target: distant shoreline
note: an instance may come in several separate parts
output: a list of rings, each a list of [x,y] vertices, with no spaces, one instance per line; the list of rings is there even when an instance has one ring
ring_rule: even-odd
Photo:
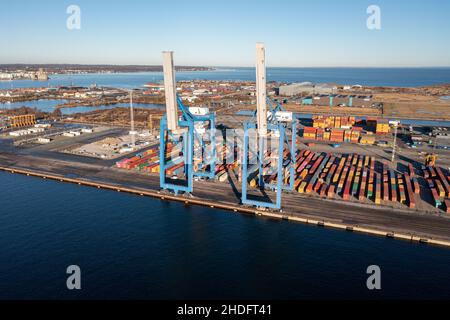
[[[16,72],[18,71],[35,72],[42,68],[49,74],[64,74],[75,73],[79,74],[94,73],[125,73],[148,72],[162,72],[163,70],[162,66],[158,65],[96,65],[74,64],[0,64],[0,72]],[[208,71],[213,70],[216,68],[200,66],[175,66],[176,71]]]
[[[347,85],[358,84],[369,87],[396,87],[409,88],[450,84],[450,68],[438,69],[419,68],[409,69],[400,69],[322,68],[318,69],[310,68],[268,68],[267,75],[269,82],[290,83],[296,83],[307,81],[314,83],[331,83]],[[89,70],[70,69],[58,70],[48,73],[51,85],[67,85],[71,83],[77,85],[88,86],[95,83],[107,86],[126,88],[141,86],[145,83],[162,81],[162,70],[156,69],[140,71],[143,69],[125,70],[116,70],[112,73],[105,73],[101,69]],[[255,68],[235,68],[223,66],[216,66],[204,68],[194,67],[187,69],[182,66],[177,66],[179,79],[184,80],[243,81],[255,81]],[[22,88],[31,87],[47,84],[47,82],[17,81],[8,81],[0,81],[0,89]]]

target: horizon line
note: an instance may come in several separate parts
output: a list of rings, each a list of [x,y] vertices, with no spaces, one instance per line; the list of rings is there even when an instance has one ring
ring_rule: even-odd
[[[69,66],[96,66],[129,67],[162,67],[162,64],[114,64],[102,63],[98,64],[94,63],[0,63],[0,66],[15,66],[13,65],[22,66],[43,66],[47,65],[62,66],[66,65]],[[446,66],[441,65],[431,66],[422,65],[420,66],[350,66],[352,65],[344,66],[278,66],[269,66],[268,64],[267,68],[282,68],[284,69],[291,68],[355,68],[369,69],[371,68],[375,69],[377,68],[381,69],[410,68],[450,68],[450,65]],[[197,65],[179,64],[174,67],[187,67],[194,68],[198,67],[209,68],[255,68],[255,66],[238,66],[216,65]]]

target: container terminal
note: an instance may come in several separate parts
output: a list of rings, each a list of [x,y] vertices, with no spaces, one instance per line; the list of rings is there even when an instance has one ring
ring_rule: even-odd
[[[146,131],[134,126],[133,92],[129,93],[131,127],[80,123],[72,121],[41,122],[29,114],[15,115],[8,118],[9,125],[0,134],[0,170],[133,194],[183,202],[187,205],[204,205],[239,212],[377,235],[446,246],[450,246],[450,154],[446,144],[449,134],[446,126],[412,125],[375,116],[337,115],[333,113],[303,116],[291,111],[291,107],[280,99],[273,99],[267,94],[265,46],[259,43],[256,49],[256,83],[254,87],[257,108],[246,110],[242,107],[227,108],[226,113],[206,107],[188,107],[178,93],[173,52],[163,52],[164,87],[157,87],[165,94],[165,109],[151,121]],[[325,87],[319,87],[316,95],[303,97],[300,103],[308,106],[315,102],[331,108],[341,105],[367,107],[375,110],[383,107],[372,103],[369,95],[336,95]],[[280,89],[284,95],[294,94],[308,84]]]

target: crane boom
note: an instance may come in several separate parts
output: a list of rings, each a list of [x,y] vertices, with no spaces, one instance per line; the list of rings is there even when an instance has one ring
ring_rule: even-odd
[[[166,104],[167,124],[169,131],[177,132],[179,128],[178,123],[178,111],[176,91],[175,72],[173,58],[173,52],[167,51],[163,53],[163,64],[164,78],[165,96]]]
[[[257,126],[258,134],[263,137],[267,136],[267,107],[266,76],[265,48],[264,43],[256,43],[256,81],[257,103]]]

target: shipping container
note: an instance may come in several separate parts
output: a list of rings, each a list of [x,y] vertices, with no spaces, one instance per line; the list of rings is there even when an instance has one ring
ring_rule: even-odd
[[[450,185],[448,181],[441,168],[437,167],[436,166],[436,171],[437,175],[440,180],[445,191],[446,197],[450,197]]]
[[[341,160],[336,170],[335,174],[333,178],[333,183],[338,183],[341,175],[344,168],[345,158],[341,158]]]
[[[302,181],[302,180],[297,178],[294,184],[294,190],[297,190],[298,192],[298,189]]]
[[[352,182],[354,175],[354,167],[351,167],[349,174],[345,182],[344,190],[342,195],[344,200],[349,200],[350,198],[350,190],[352,183]]]
[[[435,188],[431,188],[432,196],[434,201],[434,205],[437,209],[438,208],[442,205],[442,202],[440,198],[436,189]]]
[[[304,181],[300,184],[300,186],[298,190],[299,193],[302,194],[304,193],[307,185],[307,183],[308,182]]]
[[[409,175],[411,178],[415,176],[415,172],[414,168],[412,164],[408,164],[408,171]]]
[[[413,177],[412,180],[414,189],[414,193],[416,194],[420,194],[420,185],[418,181],[417,177]]]
[[[367,168],[365,167],[363,171],[361,183],[359,193],[359,200],[362,201],[365,199],[366,193],[367,175]]]
[[[366,134],[362,134],[359,140],[359,143],[363,145],[374,145],[376,141],[376,138],[374,136]]]
[[[335,194],[335,187],[334,185],[330,185],[329,189],[328,187],[328,192],[327,194],[328,198],[334,198]]]
[[[324,198],[325,197],[326,197],[327,186],[324,182],[324,184],[322,184],[320,191],[320,196]]]
[[[372,200],[374,195],[374,185],[373,183],[369,183],[367,189],[367,199]]]
[[[375,204],[380,205],[381,203],[381,178],[379,174],[377,173],[375,173],[375,179],[376,183],[375,190]]]
[[[342,173],[340,177],[340,178],[336,192],[337,194],[341,194],[343,190],[345,181],[346,181],[347,174],[349,170],[349,167],[347,166],[346,165],[343,169]]]
[[[389,184],[388,182],[384,182],[383,185],[383,201],[388,202],[390,198],[389,197]]]
[[[331,185],[332,181],[332,177],[333,177],[336,171],[337,167],[337,165],[335,164],[333,164],[330,170],[327,175],[326,180],[327,185]]]
[[[360,172],[358,171],[357,172],[354,179],[352,187],[352,196],[356,197],[358,194],[360,179]],[[357,169],[359,170],[361,169]]]
[[[443,185],[440,180],[435,180],[435,185],[439,196],[442,197],[446,197],[446,193],[445,189]]]
[[[411,181],[411,177],[407,174],[405,174],[405,179],[406,191],[408,198],[408,203],[409,207],[413,209],[416,208],[415,199],[414,193]]]
[[[397,189],[396,178],[394,170],[390,169],[389,171],[390,175],[390,182],[391,200],[393,202],[397,202],[397,194],[398,196]]]

